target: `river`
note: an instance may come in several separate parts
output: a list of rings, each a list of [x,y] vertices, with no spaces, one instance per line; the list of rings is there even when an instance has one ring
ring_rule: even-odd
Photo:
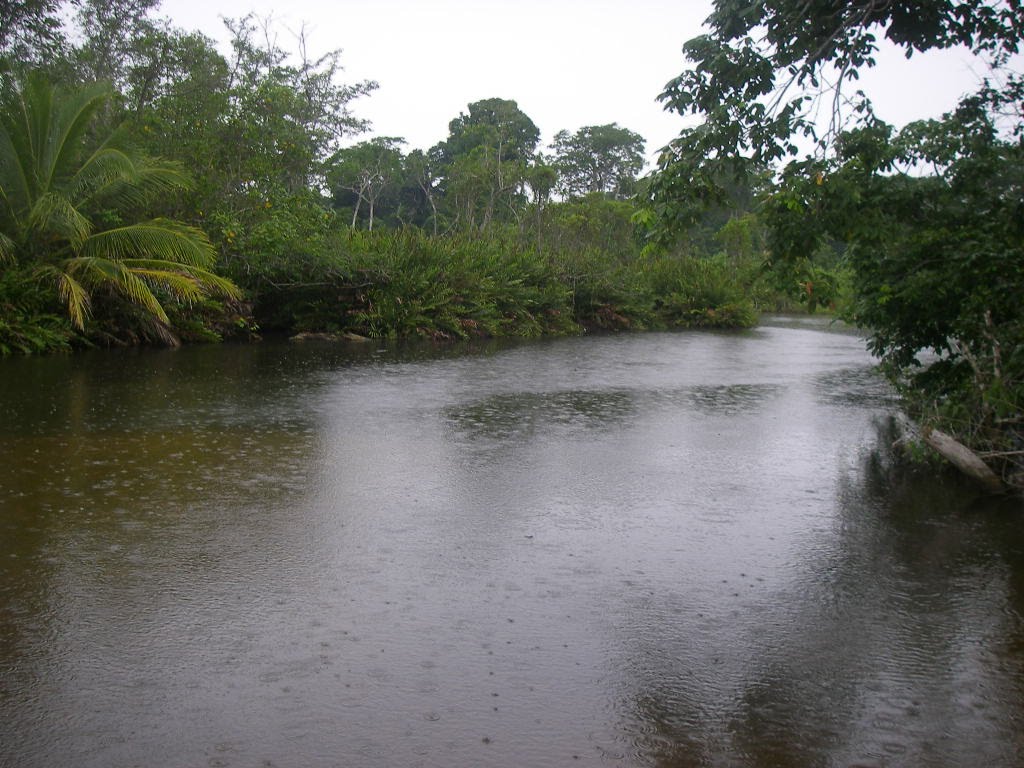
[[[0,361],[0,767],[9,768],[379,767],[716,766],[1010,766],[1024,764],[1024,521],[1020,501],[983,499],[964,483],[913,470],[893,460],[891,418],[897,403],[856,335],[815,319],[770,319],[751,331],[658,333],[535,341],[451,349],[305,343],[110,352]]]

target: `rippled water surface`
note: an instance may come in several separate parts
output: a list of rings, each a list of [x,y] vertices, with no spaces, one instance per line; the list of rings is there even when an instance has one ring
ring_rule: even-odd
[[[3,768],[434,766],[1010,766],[1024,764],[1024,511],[1017,501],[983,501],[962,484],[909,473],[890,461],[892,395],[875,375],[859,338],[815,321],[774,321],[750,332],[653,334],[558,340],[464,350],[426,351],[286,343],[0,361],[0,764]]]

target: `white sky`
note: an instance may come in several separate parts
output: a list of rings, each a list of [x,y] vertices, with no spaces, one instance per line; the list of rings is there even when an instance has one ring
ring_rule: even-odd
[[[650,157],[685,125],[681,116],[665,113],[655,100],[663,85],[687,66],[681,53],[682,43],[701,32],[701,23],[710,11],[711,1],[698,0],[288,0],[163,0],[159,12],[184,29],[198,30],[221,42],[227,38],[221,18],[240,18],[251,11],[281,22],[280,46],[290,48],[288,29],[297,30],[304,24],[313,54],[341,47],[345,81],[378,80],[380,89],[353,104],[355,115],[372,121],[371,134],[405,137],[409,148],[427,148],[447,137],[447,124],[474,101],[494,97],[513,99],[540,128],[545,146],[558,130],[615,122],[646,137]],[[966,54],[953,51],[916,58],[908,64],[897,51],[883,52],[879,69],[863,75],[860,84],[874,100],[879,116],[899,125],[916,118],[938,116],[978,81]]]

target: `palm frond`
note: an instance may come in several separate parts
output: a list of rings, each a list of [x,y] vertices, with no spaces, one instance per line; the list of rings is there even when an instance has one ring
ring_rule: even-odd
[[[82,285],[67,273],[61,273],[58,279],[58,294],[67,307],[69,316],[74,326],[80,330],[84,330],[85,320],[91,308],[91,302],[89,294]]]
[[[100,148],[93,153],[78,169],[68,181],[66,187],[68,196],[80,205],[95,195],[98,191],[111,185],[133,179],[137,174],[135,160],[124,150],[113,148]]]
[[[164,342],[168,347],[181,347],[181,341],[173,331],[169,323],[161,321],[155,318],[150,318],[150,328],[157,338]]]
[[[196,267],[188,267],[188,273],[200,281],[209,293],[226,298],[237,299],[242,298],[243,294],[242,290],[233,282],[229,279],[216,274],[208,270]]]
[[[140,268],[131,268],[132,273],[148,281],[162,284],[177,298],[189,301],[196,301],[206,296],[207,292],[197,279],[185,273],[158,269]]]
[[[69,183],[69,194],[80,206],[101,201],[110,207],[133,206],[144,204],[161,195],[189,188],[190,179],[179,164],[170,161],[158,160],[133,153],[119,147],[104,146],[97,150],[82,166]]]
[[[79,330],[84,330],[85,321],[89,315],[91,304],[89,293],[82,284],[66,271],[51,265],[46,265],[35,268],[34,273],[41,280],[51,281],[55,285],[59,299],[66,306],[69,318],[74,326]]]
[[[29,234],[37,236],[56,236],[69,241],[75,250],[89,237],[92,227],[90,221],[62,194],[51,192],[40,196],[29,211],[25,225]]]
[[[159,301],[142,279],[123,264],[116,260],[100,257],[78,256],[64,261],[64,271],[71,275],[79,275],[83,283],[97,285],[104,284],[108,285],[132,302],[144,308],[162,322],[167,323],[168,319],[164,310]]]
[[[71,94],[61,93],[57,109],[49,129],[48,141],[44,149],[40,154],[41,166],[39,170],[41,182],[45,184],[44,188],[49,188],[60,178],[70,176],[70,171],[90,123],[98,110],[110,97],[112,90],[109,85],[100,83]],[[54,89],[50,86],[51,99]]]
[[[37,72],[30,75],[19,94],[20,110],[18,117],[24,120],[24,145],[21,149],[25,152],[25,157],[32,160],[30,183],[35,187],[34,192],[39,188],[41,178],[46,174],[41,174],[43,155],[50,130],[53,96],[53,88],[42,74]]]
[[[236,299],[243,295],[241,289],[230,280],[201,267],[152,259],[127,259],[122,262],[129,268],[137,272],[145,270],[168,272],[175,272],[186,275],[199,284],[203,293],[207,294]]]
[[[143,307],[163,323],[169,323],[168,317],[159,301],[145,282],[131,270],[123,269],[121,273],[121,279],[117,286],[128,299]]]
[[[95,233],[84,242],[81,249],[81,255],[109,258],[119,260],[138,258],[150,258],[199,267],[211,267],[215,261],[215,251],[207,236],[199,229],[177,222],[165,219],[157,219],[149,222],[119,227]]]
[[[0,126],[0,198],[12,219],[17,217],[19,213],[27,207],[27,201],[30,197],[30,184],[22,158],[7,126],[5,121]]]
[[[0,263],[7,261],[13,261],[15,257],[16,245],[12,239],[2,232],[0,232]]]
[[[14,227],[28,229],[46,219],[55,211],[52,200],[35,209],[41,199],[60,187],[60,182],[68,176],[90,121],[109,94],[109,87],[96,86],[71,94],[58,94],[43,74],[35,73],[27,78],[20,90],[7,90],[0,106],[0,199],[6,209],[7,228]],[[58,226],[55,230],[65,232],[81,232],[80,226],[73,224],[69,227]]]
[[[189,180],[179,164],[150,158],[128,148],[124,131],[116,128],[97,149],[84,152],[88,131],[98,111],[113,91],[103,84],[69,93],[55,88],[39,73],[0,93],[0,261],[27,259],[36,262],[38,275],[50,281],[76,329],[84,329],[93,297],[108,298],[94,289],[104,286],[142,309],[167,341],[173,340],[165,312],[152,288],[159,286],[181,299],[193,300],[209,294],[237,297],[242,293],[232,282],[211,272],[217,255],[205,232],[175,221],[160,219],[95,232],[90,215],[99,210],[135,210],[158,195],[187,188]]]
[[[170,161],[160,161],[147,158],[136,167],[136,175],[130,180],[112,183],[92,196],[97,202],[101,201],[113,207],[144,205],[167,194],[189,189],[191,185],[190,178],[178,164]]]

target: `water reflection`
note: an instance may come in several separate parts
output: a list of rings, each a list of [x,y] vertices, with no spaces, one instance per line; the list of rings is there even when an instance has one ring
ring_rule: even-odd
[[[723,581],[720,589],[663,596],[659,602],[634,605],[645,613],[632,622],[649,627],[666,627],[665,615],[680,615],[680,632],[637,638],[630,651],[639,695],[625,704],[636,723],[635,753],[641,762],[674,767],[736,763],[746,765],[1013,765],[1024,752],[1024,736],[1016,725],[1024,716],[1024,598],[1020,581],[1024,536],[1019,525],[1020,501],[979,505],[977,492],[954,478],[937,483],[934,476],[906,466],[891,451],[896,435],[889,421],[879,421],[874,449],[865,449],[854,466],[839,474],[835,523],[809,540],[807,559]],[[1000,541],[995,558],[990,545]]]
[[[447,410],[446,415],[458,430],[471,439],[485,438],[505,440],[528,439],[539,430],[559,428],[611,428],[629,418],[635,410],[634,397],[627,391],[589,392],[585,390],[547,393],[523,393],[496,395],[482,401]]]
[[[780,395],[784,387],[774,384],[753,384],[745,383],[726,385],[704,385],[675,389],[661,390],[653,393],[649,399],[666,403],[685,410],[693,410],[710,414],[730,415],[753,412],[771,399]]]
[[[844,405],[876,408],[882,403],[890,403],[895,407],[898,402],[897,396],[887,385],[880,372],[871,367],[861,366],[823,372],[815,376],[812,381],[819,398],[826,402]]]

